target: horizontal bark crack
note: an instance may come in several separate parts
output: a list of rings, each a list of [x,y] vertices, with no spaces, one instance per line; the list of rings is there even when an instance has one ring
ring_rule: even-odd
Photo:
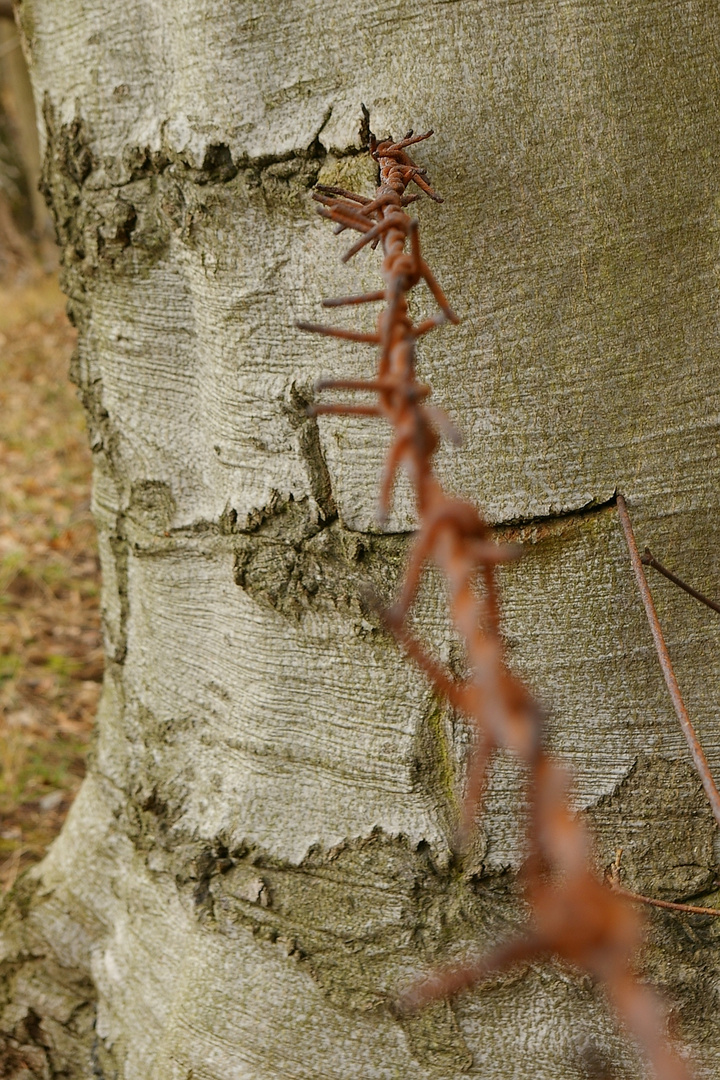
[[[186,179],[199,185],[228,183],[241,171],[258,176],[269,169],[290,176],[298,172],[303,164],[313,161],[317,163],[316,173],[329,152],[321,140],[321,134],[331,119],[333,107],[329,105],[308,145],[281,152],[255,155],[243,154],[233,157],[229,144],[220,138],[206,144],[202,162],[198,164],[186,154],[166,144],[153,151],[149,146],[123,147],[123,162],[126,176],[122,181],[100,184],[96,176],[90,185],[96,191],[121,189],[147,177],[158,177],[168,172],[176,179]],[[63,173],[78,190],[87,184],[99,169],[100,161],[93,147],[92,131],[85,119],[78,115],[70,122],[60,124],[50,95],[46,92],[43,104],[43,113],[47,134],[47,148],[41,190],[53,210],[51,171]],[[366,152],[366,146],[350,145],[333,151],[333,157],[355,157]],[[312,186],[314,175],[305,186]]]
[[[505,521],[493,523],[492,530],[499,541],[531,544],[538,543],[550,537],[564,534],[569,527],[574,528],[583,521],[614,509],[617,499],[617,490],[613,490],[611,496],[593,498],[576,507],[569,507],[543,515],[513,518]]]

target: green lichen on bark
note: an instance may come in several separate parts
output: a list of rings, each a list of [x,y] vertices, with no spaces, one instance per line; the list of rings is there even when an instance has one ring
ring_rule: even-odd
[[[414,849],[403,837],[391,838],[378,832],[367,838],[347,842],[336,850],[311,852],[298,866],[283,865],[259,850],[232,848],[220,841],[199,853],[178,878],[179,887],[204,925],[231,936],[240,925],[274,944],[308,972],[334,1006],[348,1013],[392,1013],[393,998],[403,980],[447,954],[448,949],[476,949],[506,933],[518,917],[512,881],[503,877],[483,880],[465,876],[454,865],[439,866],[427,849]],[[472,1060],[451,1010],[445,1005],[433,1010],[432,1016],[401,1021],[415,1057],[434,1068],[467,1070]]]

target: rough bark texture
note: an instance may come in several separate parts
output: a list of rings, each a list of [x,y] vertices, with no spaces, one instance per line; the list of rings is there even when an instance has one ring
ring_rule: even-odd
[[[718,522],[719,10],[712,0],[573,3],[401,0],[382,5],[287,0],[281,4],[22,0],[20,7],[45,134],[44,189],[57,223],[70,309],[81,335],[73,374],[86,405],[96,468],[94,497],[103,561],[108,672],[91,772],[49,857],[19,884],[4,910],[1,996],[5,1075],[131,1080],[481,1076],[487,1080],[638,1077],[642,1069],[594,988],[555,966],[535,965],[401,1025],[385,1003],[401,980],[439,957],[495,942],[523,916],[512,896],[522,852],[521,779],[510,762],[498,760],[471,866],[458,873],[448,847],[467,736],[461,723],[435,700],[362,604],[367,579],[390,595],[414,523],[406,490],[383,536],[372,516],[386,435],[370,422],[307,418],[304,408],[317,375],[371,372],[370,351],[299,336],[292,320],[317,317],[320,296],[378,288],[376,257],[339,269],[340,244],[314,215],[308,192],[315,180],[372,188],[373,174],[357,146],[362,101],[379,135],[432,125],[438,134],[418,153],[447,204],[419,209],[426,255],[464,323],[427,342],[421,370],[467,438],[440,458],[447,483],[480,502],[501,532],[527,542],[527,558],[503,574],[506,631],[514,663],[551,709],[551,744],[575,769],[577,801],[596,825],[598,866],[607,866],[621,846],[626,885],[665,898],[714,900],[714,826],[670,710],[611,501],[617,488],[626,494],[641,542],[709,593],[720,580]],[[644,964],[676,1006],[677,1031],[710,1077],[720,1068],[717,1010],[718,922],[654,914]],[[720,673],[720,625],[660,580],[653,587],[683,688],[716,775],[720,773],[715,691]],[[446,660],[460,665],[439,589],[424,591],[417,620]]]

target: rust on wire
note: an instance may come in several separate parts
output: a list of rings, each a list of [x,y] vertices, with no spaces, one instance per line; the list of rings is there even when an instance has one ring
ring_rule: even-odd
[[[323,379],[315,389],[364,391],[374,396],[367,404],[337,402],[311,405],[310,414],[359,415],[385,418],[393,432],[380,483],[379,512],[382,520],[389,512],[396,473],[403,468],[414,491],[419,527],[397,601],[383,613],[384,622],[440,695],[464,716],[473,734],[456,842],[459,852],[465,851],[480,810],[488,764],[498,749],[512,753],[525,766],[529,810],[527,832],[529,854],[522,875],[524,894],[532,915],[527,931],[483,956],[436,970],[404,990],[394,1005],[399,1014],[469,988],[517,964],[554,956],[602,981],[618,1014],[644,1051],[659,1080],[688,1080],[688,1069],[663,1038],[662,1011],[656,997],[633,976],[633,960],[642,934],[638,915],[616,889],[597,878],[590,865],[588,839],[581,819],[569,810],[569,775],[552,761],[544,749],[544,716],[529,692],[508,667],[501,631],[496,566],[520,556],[518,545],[494,543],[489,526],[475,505],[446,493],[432,467],[441,436],[460,439],[444,412],[428,404],[429,387],[417,380],[415,346],[419,337],[445,322],[459,322],[422,254],[418,225],[404,210],[418,196],[406,194],[411,183],[436,202],[443,201],[406,150],[431,136],[410,134],[396,142],[369,137],[370,153],[380,167],[380,182],[374,198],[368,199],[339,188],[321,187],[314,193],[321,215],[336,223],[339,231],[354,230],[362,235],[345,253],[345,262],[370,244],[381,243],[383,290],[324,302],[327,308],[384,300],[375,334],[361,334],[338,327],[301,323],[299,328],[339,338],[378,344],[379,356],[373,379]],[[452,620],[464,643],[470,676],[458,682],[409,630],[407,621],[425,566],[432,561],[446,577]],[[408,311],[407,294],[423,280],[440,308],[437,315],[414,326]]]

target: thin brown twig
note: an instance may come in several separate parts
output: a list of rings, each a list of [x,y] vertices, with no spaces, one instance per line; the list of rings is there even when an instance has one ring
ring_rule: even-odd
[[[720,909],[699,906],[677,902],[665,901],[636,893],[611,882],[611,886],[617,894],[631,901],[662,909],[680,913],[703,915],[714,917],[720,917]]]
[[[651,567],[672,582],[691,596],[714,611],[720,613],[720,604],[689,585],[684,580],[664,566],[652,553],[648,547],[645,547],[643,555],[640,558],[643,565]]]
[[[624,497],[618,493],[617,498],[618,514],[630,555],[631,564],[645,610],[663,675],[679,722],[707,796],[716,822],[720,825],[720,796],[701,745],[692,724],[680,691],[644,571]]]
[[[707,915],[714,917],[720,917],[720,909],[714,908],[709,908],[678,902],[665,901],[634,892],[623,887],[620,881],[620,865],[623,849],[619,848],[616,853],[616,857],[605,876],[605,881],[615,892],[631,901],[679,913]]]

